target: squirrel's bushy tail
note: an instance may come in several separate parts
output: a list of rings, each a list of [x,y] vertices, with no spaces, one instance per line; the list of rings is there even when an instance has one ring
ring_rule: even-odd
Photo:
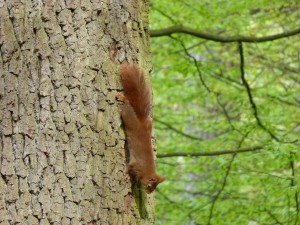
[[[121,77],[121,81],[124,89],[124,94],[125,96],[128,100],[135,112],[138,118],[142,119],[147,117],[150,115],[151,105],[151,91],[149,87],[147,84],[142,70],[140,70],[138,66],[135,64],[122,63],[120,73]]]

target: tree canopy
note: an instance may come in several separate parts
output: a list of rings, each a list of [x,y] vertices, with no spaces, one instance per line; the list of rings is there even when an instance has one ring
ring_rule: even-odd
[[[231,0],[227,1],[197,1],[189,0],[173,2],[153,0],[151,4],[150,20],[153,68],[152,77],[154,96],[154,120],[158,154],[158,169],[167,176],[167,181],[157,190],[157,224],[300,224],[299,179],[300,157],[299,153],[300,111],[300,4],[297,0],[283,1],[274,0],[250,1]]]

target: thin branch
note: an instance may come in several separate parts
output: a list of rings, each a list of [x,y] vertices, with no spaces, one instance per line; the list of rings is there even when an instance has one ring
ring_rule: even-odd
[[[176,22],[178,21],[175,21],[172,17],[167,14],[166,14],[164,10],[160,10],[159,8],[155,7],[152,8],[168,19],[174,24],[178,23]]]
[[[245,76],[244,63],[244,57],[243,46],[241,42],[240,41],[238,45],[240,57],[240,64],[241,78],[244,86],[245,86],[249,100],[254,112],[254,116],[257,121],[257,122],[259,126],[263,126],[260,119],[258,115],[257,107],[253,99],[253,98],[252,94],[251,89],[247,81]]]
[[[182,40],[179,39],[172,36],[169,38],[171,38],[179,42],[183,49],[183,50],[187,56],[191,59],[194,64],[199,76],[199,78],[202,84],[208,92],[212,92],[217,95],[219,94],[210,89],[203,78],[202,73],[198,64],[199,62],[199,60],[188,51],[197,45],[201,44],[202,42],[192,46],[188,47],[186,47]],[[208,74],[206,70],[207,75],[211,76],[219,80],[226,82],[226,84],[230,85],[236,88],[239,88],[236,86],[232,84],[236,84],[241,85],[241,84],[234,80],[224,76],[222,76],[222,72],[221,70],[219,74]],[[174,53],[178,53],[178,51],[177,51]]]
[[[182,205],[175,201],[170,198],[165,194],[158,189],[156,189],[156,192],[162,196],[165,200],[168,200],[166,201],[170,203],[169,204],[173,205],[172,206],[181,210],[185,210],[190,208],[184,207]],[[193,218],[189,215],[187,216],[191,219]]]
[[[173,131],[181,135],[190,139],[197,140],[197,141],[201,141],[204,139],[194,136],[190,135],[179,130],[175,128],[169,124],[165,122],[158,119],[154,119],[154,121],[164,125],[164,126]]]
[[[213,213],[214,207],[222,192],[224,190],[227,183],[227,181],[232,165],[233,162],[236,156],[236,152],[235,154],[233,154],[228,166],[226,172],[224,179],[222,183],[222,185],[218,192],[214,197],[212,204],[210,208],[210,212],[208,220],[208,223],[206,224],[211,224],[211,220],[213,216]]]
[[[220,72],[216,72],[213,74],[211,76],[225,83],[227,84],[225,85],[229,85],[233,87],[239,91],[243,90],[242,89],[242,87],[241,83],[234,79],[226,76],[224,75],[222,70],[218,71]]]
[[[209,50],[211,49],[207,49],[207,45],[206,44],[208,40],[200,40],[199,42],[188,47],[187,46],[187,50],[191,50],[198,47],[202,45],[204,45],[209,53],[213,56],[211,51]],[[226,31],[226,30],[223,29],[219,31],[218,30],[217,35],[220,35]],[[175,50],[175,53],[179,53],[183,50]],[[213,58],[215,58],[214,56]]]
[[[258,175],[264,175],[278,179],[286,180],[287,181],[291,179],[289,176],[284,176],[274,175],[276,174],[276,170],[274,174],[266,172],[257,170],[256,169],[252,169],[245,167],[241,165],[239,166],[245,170],[248,175],[250,173],[248,172],[254,173]]]
[[[171,38],[179,42],[182,47],[184,50],[184,51],[189,58],[192,59],[193,62],[195,66],[199,76],[199,78],[202,84],[208,92],[211,92],[210,88],[208,87],[203,78],[202,73],[200,69],[198,64],[198,60],[191,54],[190,54],[188,50],[184,44],[183,41],[177,38],[171,36]]]
[[[271,95],[269,94],[266,95],[271,98],[287,105],[298,107],[299,107],[299,104],[285,100],[280,98],[281,97]]]
[[[219,100],[219,95],[217,95],[216,98],[217,102],[220,106],[222,109],[225,116],[225,117],[230,125],[233,131],[234,129],[235,131],[235,128],[231,121],[230,115],[229,114],[225,107],[222,103],[220,99]]]
[[[291,205],[290,198],[288,194],[286,194],[288,203],[288,210],[289,208],[288,213],[288,225],[290,225],[291,219],[291,214],[292,210],[291,209]]]
[[[282,225],[283,225],[283,223],[279,221],[277,217],[269,210],[265,210],[270,217],[277,223],[275,224]]]
[[[238,45],[240,57],[240,66],[241,78],[244,86],[245,86],[249,100],[250,103],[253,110],[254,116],[256,120],[258,125],[264,130],[274,139],[277,141],[279,141],[279,139],[268,129],[263,125],[258,115],[258,110],[253,98],[250,86],[247,81],[245,76],[244,65],[244,57],[243,46],[242,42],[238,42]]]
[[[188,152],[190,153],[184,152],[177,152],[169,153],[157,154],[157,158],[177,157],[192,157],[211,156],[216,156],[230,154],[235,154],[239,153],[252,152],[256,151],[261,150],[265,147],[263,146],[253,146],[255,147],[241,148],[230,150],[213,151],[207,152]]]
[[[237,155],[237,153],[234,153],[232,156],[232,157],[227,168],[224,179],[223,180],[222,185],[218,192],[215,196],[212,202],[212,204],[210,208],[210,212],[207,225],[208,223],[209,225],[213,216],[214,207],[221,194],[225,189],[226,183],[227,185],[227,180],[229,176],[232,166],[234,160]],[[249,134],[249,132],[247,132],[242,138],[238,145],[238,147],[239,149],[246,138]]]
[[[228,129],[220,131],[221,132],[216,133],[207,133],[203,134],[201,133],[202,136],[206,134],[210,135],[209,136],[209,137],[202,138],[197,136],[191,135],[181,131],[178,129],[174,127],[168,123],[165,122],[156,118],[154,118],[154,121],[159,123],[166,127],[168,129],[180,135],[193,140],[200,141],[207,140],[211,140],[217,138],[219,136],[224,134],[228,132]]]
[[[290,165],[292,174],[291,174],[292,176],[290,184],[291,187],[295,187],[296,183],[295,185],[295,178],[294,180],[295,175],[295,171],[294,158],[293,160],[294,156],[294,153],[290,152]],[[300,205],[299,204],[298,191],[296,191],[294,196],[295,200],[296,215],[295,224],[296,225],[298,224],[299,213],[300,209],[299,210]]]
[[[150,32],[150,36],[153,37],[169,36],[176,33],[182,33],[191,35],[196,37],[205,39],[217,42],[227,43],[232,42],[240,42],[257,43],[276,40],[279,39],[288,37],[300,34],[300,28],[295,29],[290,31],[284,32],[278,34],[261,37],[253,37],[237,35],[238,36],[220,36],[203,32],[203,31],[192,29],[184,26],[178,25],[174,26],[171,26],[163,29],[155,30],[151,30]]]

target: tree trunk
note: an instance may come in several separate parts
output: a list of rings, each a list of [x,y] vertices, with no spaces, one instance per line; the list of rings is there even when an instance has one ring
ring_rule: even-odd
[[[0,224],[74,224],[154,224],[154,207],[152,195],[147,195],[138,188],[131,188],[131,184],[126,179],[126,154],[124,150],[125,139],[115,95],[121,88],[119,81],[119,64],[125,60],[139,63],[148,75],[150,64],[148,18],[148,1],[124,0],[60,1],[46,0],[6,1],[0,0],[0,121],[1,125],[0,138],[1,175],[0,180]]]

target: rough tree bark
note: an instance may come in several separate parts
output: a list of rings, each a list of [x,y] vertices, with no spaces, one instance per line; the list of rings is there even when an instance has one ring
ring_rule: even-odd
[[[0,0],[0,145],[1,164],[0,169],[0,224],[73,224],[154,224],[153,195],[147,196],[137,188],[133,188],[125,179],[126,163],[126,154],[124,150],[125,139],[118,110],[118,104],[115,100],[115,92],[120,89],[118,69],[121,61],[138,62],[148,73],[150,65],[148,18],[148,0],[87,0],[83,1],[75,0],[36,0],[28,1]]]

